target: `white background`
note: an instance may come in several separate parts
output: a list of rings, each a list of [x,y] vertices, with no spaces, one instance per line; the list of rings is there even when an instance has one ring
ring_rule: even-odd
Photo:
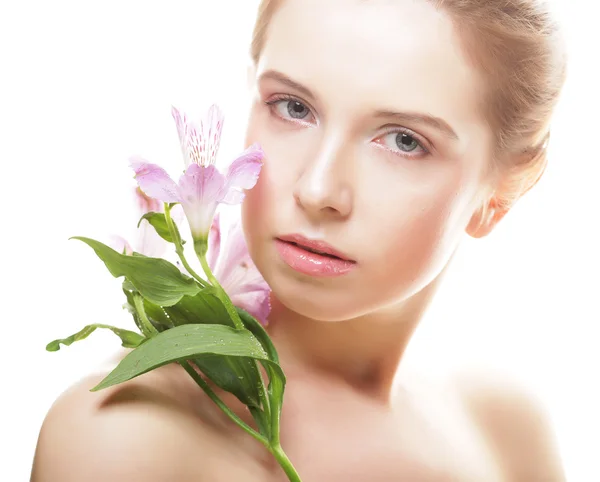
[[[28,481],[39,426],[54,399],[69,385],[92,370],[118,349],[118,341],[111,333],[94,333],[89,339],[53,354],[45,351],[46,342],[73,333],[92,321],[132,328],[132,322],[121,309],[120,282],[111,277],[90,249],[68,237],[80,234],[105,241],[113,233],[133,239],[136,216],[130,189],[134,184],[126,159],[136,153],[165,166],[173,173],[180,169],[181,156],[170,108],[172,104],[200,110],[209,102],[218,101],[227,113],[220,160],[229,158],[241,149],[247,99],[245,89],[247,51],[257,0],[135,1],[11,1],[0,5],[0,192],[4,215],[1,221],[1,344],[0,481]],[[541,183],[525,197],[487,240],[466,241],[427,320],[417,334],[408,359],[435,372],[452,366],[495,367],[527,382],[548,404],[570,481],[600,481],[597,457],[600,450],[599,352],[600,319],[598,274],[600,270],[598,115],[600,109],[598,57],[600,7],[591,0],[556,0],[556,7],[564,22],[571,59],[569,77],[553,126],[549,167]]]

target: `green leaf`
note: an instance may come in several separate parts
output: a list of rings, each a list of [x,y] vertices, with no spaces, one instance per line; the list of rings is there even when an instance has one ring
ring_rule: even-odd
[[[148,212],[141,217],[138,223],[138,228],[143,220],[146,219],[154,228],[159,236],[168,242],[174,242],[170,233],[166,219],[165,215],[164,213]],[[177,225],[173,223],[174,228],[176,232],[176,238],[181,239]],[[181,240],[182,245],[185,244],[185,240]]]
[[[167,315],[162,307],[156,305],[145,299],[144,298],[143,304],[145,313],[147,317],[157,330],[162,331],[169,329],[175,326],[172,321]]]
[[[280,422],[286,379],[285,375],[279,365],[279,359],[278,354],[271,340],[263,326],[251,315],[237,306],[236,309],[245,327],[258,339],[269,358],[270,363],[260,360],[268,374],[269,378],[268,392],[271,405],[271,418],[270,425],[276,433]]]
[[[261,407],[261,402],[258,385],[260,380],[258,368],[255,361],[251,357],[218,356],[203,356],[189,360],[194,364],[209,378],[220,388],[236,396],[241,402],[250,407]]]
[[[112,331],[121,338],[123,347],[128,348],[135,348],[141,345],[146,340],[147,339],[138,333],[108,325],[100,324],[92,324],[84,327],[83,329],[67,338],[54,340],[46,346],[46,351],[56,351],[60,350],[60,344],[67,346],[71,345],[74,342],[82,340],[86,338],[98,328],[108,329]]]
[[[142,344],[123,358],[116,368],[95,387],[90,391],[97,391],[127,381],[152,370],[173,362],[192,359],[207,355],[225,355],[235,357],[247,357],[262,360],[268,360],[267,354],[253,334],[246,330],[238,330],[221,325],[189,324],[173,328],[160,333]]]
[[[221,301],[215,296],[216,290],[212,287],[208,287],[203,289],[194,296],[184,296],[174,305],[163,308],[165,312],[173,322],[175,326],[198,323],[221,324],[234,327],[234,324]]]
[[[279,365],[279,358],[276,349],[266,331],[259,321],[242,308],[235,307],[245,327],[254,334],[254,335],[261,343],[268,355],[270,360]]]
[[[260,395],[258,387],[259,375],[258,367],[253,359],[244,357],[224,357],[204,356],[191,360],[198,368],[220,388],[235,395],[240,401],[250,407],[260,407]],[[208,287],[193,297],[184,296],[176,305],[162,308],[176,327],[184,324],[216,324],[229,326],[233,328],[234,324],[221,301],[215,295],[214,287]]]
[[[158,331],[163,331],[174,326],[164,311],[162,307],[154,304],[143,298],[144,311],[147,318]],[[126,279],[125,279],[122,285],[123,291],[127,299],[127,301],[124,306],[131,314],[140,332],[144,332],[143,324],[139,314],[135,306],[134,297],[137,292],[132,284]]]
[[[114,277],[125,276],[140,294],[149,301],[160,306],[171,306],[177,303],[185,295],[194,296],[202,289],[195,280],[185,275],[175,266],[164,259],[139,256],[129,256],[120,254],[111,248],[95,240],[83,237],[73,237],[91,246]]]

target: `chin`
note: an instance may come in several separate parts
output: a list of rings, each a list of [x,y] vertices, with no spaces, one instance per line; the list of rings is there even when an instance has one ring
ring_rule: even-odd
[[[377,308],[361,303],[356,296],[356,290],[351,288],[346,282],[337,286],[333,283],[324,284],[319,281],[276,272],[278,270],[266,270],[265,278],[271,287],[273,297],[288,310],[311,320],[322,322],[334,323],[356,318],[371,312]]]
[[[317,299],[311,299],[306,296],[301,297],[296,294],[288,293],[273,292],[276,299],[287,309],[305,318],[319,322],[330,323],[342,322],[356,317],[361,315],[360,311],[356,310],[349,310],[347,304],[332,303],[329,301],[322,302]]]

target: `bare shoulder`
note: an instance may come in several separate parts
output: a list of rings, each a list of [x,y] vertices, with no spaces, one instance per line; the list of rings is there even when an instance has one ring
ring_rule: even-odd
[[[216,480],[217,465],[225,453],[223,444],[200,416],[192,410],[179,383],[185,383],[179,375],[180,366],[170,365],[136,378],[120,385],[96,392],[89,392],[104,376],[99,374],[85,378],[64,392],[54,403],[47,414],[40,430],[33,466],[31,482],[59,481],[72,482],[85,480],[90,482],[111,480],[113,482],[141,480],[148,481],[189,481]]]
[[[562,482],[566,480],[555,436],[548,411],[540,398],[530,389],[523,384],[500,374],[480,373],[460,373],[452,380],[458,393],[491,450],[496,456],[503,469],[507,482]]]

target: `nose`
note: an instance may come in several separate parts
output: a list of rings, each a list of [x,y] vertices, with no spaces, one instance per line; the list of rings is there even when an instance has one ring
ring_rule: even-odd
[[[352,211],[353,197],[351,178],[353,168],[348,150],[344,148],[343,140],[330,139],[329,142],[320,144],[317,152],[308,160],[301,171],[294,188],[294,195],[296,202],[313,220],[320,221],[324,219],[343,219],[348,217]]]

